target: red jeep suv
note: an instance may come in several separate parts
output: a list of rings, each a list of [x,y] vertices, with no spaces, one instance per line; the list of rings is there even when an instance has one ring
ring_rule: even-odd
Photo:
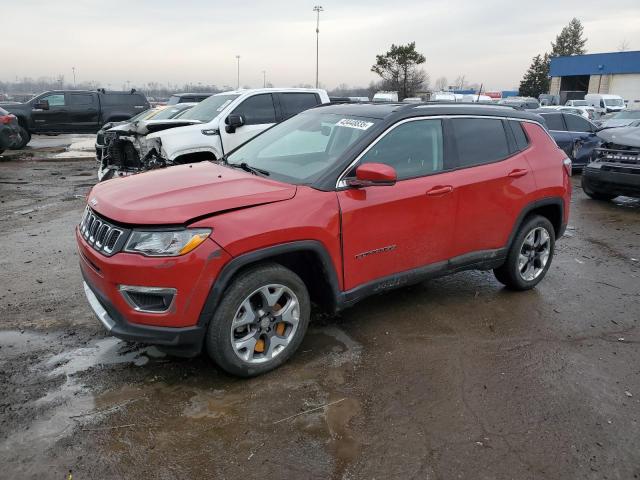
[[[333,312],[350,306],[367,296],[464,269],[493,269],[498,280],[511,289],[528,290],[543,279],[552,261],[555,240],[563,234],[569,216],[571,163],[550,137],[539,116],[507,107],[454,104],[344,104],[318,107],[281,122],[216,161],[191,164],[104,182],[94,187],[76,234],[86,295],[93,310],[111,334],[122,339],[160,345],[176,354],[196,355],[204,348],[223,370],[239,376],[252,376],[271,370],[286,361],[299,346],[308,326],[312,302]]]

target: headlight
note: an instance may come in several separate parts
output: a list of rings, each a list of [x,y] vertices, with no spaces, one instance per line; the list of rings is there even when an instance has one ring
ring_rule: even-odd
[[[124,251],[128,252],[139,253],[148,256],[177,256],[185,254],[193,250],[208,238],[211,232],[211,229],[184,229],[172,231],[150,231],[134,230],[126,244]]]

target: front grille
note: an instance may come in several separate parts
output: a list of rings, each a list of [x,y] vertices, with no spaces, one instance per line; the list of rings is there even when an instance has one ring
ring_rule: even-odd
[[[608,149],[602,148],[597,150],[599,156],[598,160],[601,162],[613,163],[623,165],[627,165],[636,166],[640,165],[640,150],[626,149],[628,150]]]
[[[126,237],[124,229],[117,227],[96,214],[87,206],[79,226],[81,235],[95,250],[105,255],[110,256],[117,252],[124,242]]]

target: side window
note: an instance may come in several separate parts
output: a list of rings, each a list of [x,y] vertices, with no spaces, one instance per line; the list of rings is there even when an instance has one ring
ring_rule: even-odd
[[[509,156],[509,149],[505,130],[502,121],[497,119],[471,118],[451,119],[453,127],[453,136],[457,147],[459,166],[466,167],[494,162],[505,158]]]
[[[426,175],[443,170],[443,141],[442,124],[440,120],[417,120],[407,122],[393,129],[378,141],[361,159],[360,163],[384,163],[395,168],[399,180]]]
[[[77,94],[73,93],[71,94],[67,94],[67,99],[70,106],[81,106],[92,105],[94,102],[93,95],[89,94]]]
[[[603,99],[601,99],[600,102],[600,107],[602,108],[606,108],[606,107],[605,103]]]
[[[523,150],[527,148],[529,143],[523,128],[521,122],[513,120],[509,121],[512,131],[514,135],[517,149],[519,151]]]
[[[236,107],[232,113],[237,113],[245,116],[245,125],[275,123],[276,121],[276,117],[272,94],[259,94],[248,98],[237,107]]]
[[[542,115],[546,123],[549,130],[558,131],[566,131],[562,118],[562,114],[558,113],[554,113],[550,114],[546,114]]]
[[[280,96],[281,103],[284,110],[285,117],[289,117],[295,115],[320,103],[317,95],[313,93],[282,93]]]
[[[54,94],[46,96],[41,100],[47,100],[49,104],[49,107],[56,107],[65,106],[65,98],[64,94]]]
[[[587,120],[577,115],[573,114],[565,115],[565,119],[567,126],[567,130],[575,132],[591,132],[592,130],[591,124]]]

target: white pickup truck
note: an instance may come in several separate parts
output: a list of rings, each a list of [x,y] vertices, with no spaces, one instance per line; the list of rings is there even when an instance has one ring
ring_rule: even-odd
[[[177,120],[131,122],[126,129],[112,129],[105,132],[105,153],[98,160],[98,179],[104,180],[118,176],[123,176],[151,169],[206,160],[216,160],[271,126],[304,110],[330,101],[326,91],[321,89],[289,88],[262,88],[230,91],[213,95],[198,104]]]

